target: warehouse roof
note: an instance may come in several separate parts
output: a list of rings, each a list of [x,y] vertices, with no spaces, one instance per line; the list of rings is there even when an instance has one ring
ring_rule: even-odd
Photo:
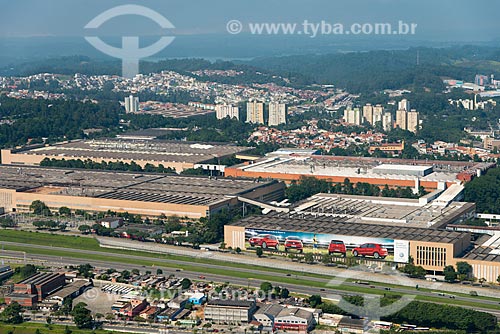
[[[315,155],[306,156],[295,154],[281,155],[276,152],[270,154],[266,157],[255,161],[251,164],[241,164],[229,168],[238,169],[247,172],[262,173],[263,177],[268,173],[329,177],[388,179],[414,181],[416,172],[428,174],[420,177],[420,181],[443,182],[455,182],[457,179],[456,175],[472,165],[467,162],[459,162],[437,161],[431,162],[427,161],[396,159],[368,158],[346,157],[338,157]],[[429,173],[432,169],[435,172]]]
[[[9,189],[21,192],[39,193],[49,195],[76,196],[148,202],[171,203],[194,205],[205,205],[218,202],[232,196],[242,195],[260,187],[266,186],[277,181],[263,182],[248,180],[225,178],[210,178],[206,176],[183,176],[175,174],[157,174],[133,172],[124,172],[93,170],[80,170],[59,168],[27,167],[0,165],[0,189]]]
[[[242,147],[228,144],[212,143],[201,143],[176,141],[142,140],[106,139],[100,140],[82,140],[60,143],[54,145],[14,150],[13,153],[31,155],[56,156],[62,159],[94,158],[105,159],[126,160],[143,161],[172,162],[179,162],[200,163],[214,158],[227,156],[249,150],[249,147]]]
[[[291,210],[291,215],[305,215],[316,216],[335,217],[344,221],[354,223],[372,223],[382,225],[397,225],[417,227],[441,227],[456,220],[475,209],[475,204],[466,202],[452,202],[443,207],[433,205],[433,202],[427,203],[422,203],[417,199],[407,199],[369,196],[360,196],[336,194],[317,194],[301,202]]]
[[[355,224],[348,222],[345,219],[320,216],[321,217],[314,217],[309,215],[288,217],[288,214],[273,214],[264,216],[251,216],[243,219],[231,224],[231,226],[241,226],[247,228],[269,230],[296,231],[324,234],[331,234],[351,236],[382,238],[402,240],[408,240],[445,243],[451,243],[462,238],[466,233],[443,230],[421,228],[402,226],[391,226],[372,224],[359,223]]]
[[[255,301],[245,300],[239,300],[219,299],[211,299],[207,304],[207,306],[227,307],[242,308],[251,308],[254,304],[255,306]]]

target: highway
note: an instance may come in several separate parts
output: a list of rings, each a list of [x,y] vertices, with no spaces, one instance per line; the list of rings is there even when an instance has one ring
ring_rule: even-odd
[[[229,268],[230,270],[248,273],[249,278],[234,277],[227,275],[218,275],[207,273],[184,271],[176,272],[172,265],[190,265],[218,269],[229,269],[221,265],[201,263],[193,263],[185,261],[155,258],[125,254],[110,253],[103,251],[90,251],[57,247],[34,245],[29,245],[30,248],[57,250],[82,254],[81,258],[53,256],[36,254],[27,254],[28,264],[32,260],[40,261],[59,266],[72,265],[78,265],[84,263],[88,263],[98,268],[113,268],[117,270],[125,270],[138,269],[142,271],[150,270],[153,272],[159,268],[165,273],[171,273],[194,280],[200,280],[200,275],[205,276],[205,281],[224,282],[230,282],[235,285],[259,287],[263,280],[258,278],[262,275],[274,275],[275,279],[270,281],[275,284],[287,287],[290,291],[307,295],[318,294],[325,298],[337,300],[343,295],[348,294],[355,295],[360,293],[347,292],[327,285],[330,280],[326,278],[311,277],[303,275],[293,275],[289,277],[285,274],[246,268]],[[454,301],[479,302],[488,305],[497,310],[474,308],[500,316],[500,301],[477,299],[473,297],[458,296],[454,294],[454,299],[449,298],[452,294],[448,293],[444,296],[440,296],[436,293],[419,290],[402,286],[392,287],[389,291],[409,296],[427,296],[439,299],[438,303],[449,304],[455,304]],[[119,262],[90,260],[85,256],[91,254],[106,256],[113,256],[125,261],[129,259],[143,260],[156,263],[154,267],[147,267]],[[3,250],[1,255],[10,258],[23,259],[23,252]],[[304,286],[301,280],[313,281],[326,284],[324,288]],[[388,292],[384,286],[371,285],[373,291]],[[363,286],[353,282],[344,281],[342,285],[369,288],[369,286]],[[281,279],[286,277],[288,280],[296,278],[298,284],[288,283],[282,283]],[[20,243],[4,242],[4,244],[25,247],[27,246]],[[356,277],[364,275],[367,280],[367,273],[357,273]],[[373,296],[378,295],[369,293],[364,295]],[[168,267],[161,266],[168,263]]]

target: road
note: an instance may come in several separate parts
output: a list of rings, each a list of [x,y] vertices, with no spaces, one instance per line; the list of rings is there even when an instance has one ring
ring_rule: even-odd
[[[84,255],[91,254],[109,256],[108,252],[82,250],[38,245],[30,245],[29,248],[49,249],[83,254],[81,258],[31,254],[27,255],[27,260],[34,260],[46,262],[56,266],[77,265],[84,263],[88,263],[98,268],[114,268],[120,271],[124,270],[139,269],[143,271],[161,269],[166,273],[173,271],[172,266],[162,268],[161,264],[194,265],[186,261],[163,259],[153,259],[149,257],[114,253],[112,255],[124,260],[133,259],[158,262],[154,267],[139,267],[135,264],[128,264],[120,262],[90,260]],[[330,280],[325,278],[311,277],[303,275],[293,275],[289,277],[285,274],[275,273],[275,279],[270,281],[286,287],[293,292],[307,295],[318,294],[325,298],[338,300],[341,295],[350,294],[354,295],[358,294],[335,289],[336,286],[326,287]],[[229,276],[187,271],[175,272],[176,275],[188,278],[192,280],[200,280],[200,274],[204,275],[206,281],[223,282],[230,282],[235,285],[258,287],[264,281],[259,279],[259,275],[273,275],[268,271],[247,268],[243,269],[230,268],[230,269],[248,273],[251,278],[241,278]],[[499,301],[477,299],[473,297],[457,296],[453,300],[448,296],[440,296],[435,293],[428,292],[402,286],[391,288],[391,292],[412,296],[418,295],[439,298],[439,303],[446,304],[454,304],[454,301],[481,302],[499,310],[481,309],[474,306],[474,309],[485,311],[500,317],[500,308]],[[4,250],[1,255],[5,257],[23,259],[23,252]],[[324,283],[325,289],[301,285],[299,280],[306,280]],[[218,269],[227,269],[227,267],[211,264],[193,264]],[[297,279],[297,284],[289,283],[284,284],[280,278]],[[374,286],[373,291],[377,290],[386,292],[386,288],[382,286]],[[360,287],[356,283],[344,281],[343,285]],[[24,246],[24,244],[8,242],[2,242],[7,245]],[[371,296],[375,296],[378,294],[365,294]]]

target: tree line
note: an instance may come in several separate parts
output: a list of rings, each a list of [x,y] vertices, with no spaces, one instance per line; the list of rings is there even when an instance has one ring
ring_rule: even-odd
[[[302,176],[298,181],[293,181],[291,185],[286,189],[286,197],[292,202],[296,202],[307,198],[318,193],[329,193],[353,195],[370,196],[396,197],[401,198],[418,198],[426,193],[422,187],[418,194],[414,194],[410,187],[403,187],[389,188],[386,184],[382,190],[377,185],[373,185],[368,183],[360,182],[354,184],[347,178],[341,183],[334,183],[313,177]]]

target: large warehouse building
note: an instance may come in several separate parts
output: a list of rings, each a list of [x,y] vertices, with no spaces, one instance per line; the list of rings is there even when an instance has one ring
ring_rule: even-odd
[[[196,218],[204,217],[221,210],[238,204],[238,197],[267,201],[280,200],[284,194],[284,184],[277,181],[261,182],[247,180],[190,176],[181,176],[173,174],[154,174],[123,172],[80,170],[35,167],[6,166],[2,165],[0,169],[0,207],[4,207],[6,211],[28,211],[32,202],[41,199],[52,211],[64,206],[72,209],[99,212],[115,211],[154,217],[162,215]]]
[[[232,145],[171,141],[145,140],[102,139],[104,140],[80,140],[50,145],[41,145],[15,149],[5,149],[1,151],[2,164],[23,165],[39,165],[42,160],[46,159],[85,160],[89,159],[95,162],[118,162],[129,163],[133,161],[142,167],[148,164],[155,166],[161,164],[166,168],[170,167],[179,172],[202,165],[209,161],[226,157],[249,150],[249,148]]]
[[[233,177],[262,178],[271,178],[289,182],[298,180],[304,176],[310,176],[336,183],[344,182],[347,177],[351,183],[364,182],[382,187],[386,185],[390,187],[410,187],[417,190],[421,186],[430,191],[437,189],[444,189],[450,185],[459,183],[470,179],[470,174],[479,175],[495,164],[448,161],[432,161],[378,158],[327,156],[316,155],[311,152],[307,154],[283,150],[279,150],[263,158],[226,168],[225,175]]]
[[[233,248],[250,249],[249,239],[259,235],[272,235],[279,243],[278,249],[284,250],[285,240],[290,237],[299,238],[302,242],[304,252],[316,252],[320,249],[326,250],[332,240],[341,241],[349,252],[363,244],[380,244],[389,251],[388,261],[406,264],[411,256],[416,264],[430,271],[442,272],[446,265],[455,265],[460,261],[466,261],[472,265],[475,277],[485,279],[489,282],[495,282],[500,273],[500,230],[489,231],[473,243],[470,229],[452,230],[455,225],[475,215],[475,204],[471,203],[453,201],[449,192],[444,191],[434,199],[425,201],[404,199],[330,194],[317,194],[299,203],[287,212],[248,217],[225,227],[225,243]]]

